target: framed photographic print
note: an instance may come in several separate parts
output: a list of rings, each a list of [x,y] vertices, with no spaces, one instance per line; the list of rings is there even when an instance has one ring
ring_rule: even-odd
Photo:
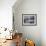
[[[22,26],[36,26],[37,24],[37,14],[22,14]]]

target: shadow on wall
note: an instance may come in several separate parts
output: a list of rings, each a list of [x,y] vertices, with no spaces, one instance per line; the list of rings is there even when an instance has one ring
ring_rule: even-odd
[[[23,1],[24,0],[17,0],[16,3],[11,7],[14,9],[18,8],[21,4]]]

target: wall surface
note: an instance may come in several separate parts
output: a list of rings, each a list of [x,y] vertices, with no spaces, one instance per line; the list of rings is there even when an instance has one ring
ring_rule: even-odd
[[[17,32],[22,32],[23,33],[23,37],[26,39],[27,37],[27,39],[31,39],[35,41],[36,46],[41,46],[41,1],[39,0],[22,0],[22,3],[21,0],[17,2],[16,2],[14,6],[13,5],[13,10],[14,18],[15,30],[19,31]],[[22,14],[37,14],[37,26],[22,26]],[[19,2],[19,3],[18,4],[18,2]],[[20,2],[21,2],[21,3],[20,4]]]
[[[41,34],[42,46],[46,46],[46,0],[42,0],[41,3]]]
[[[0,27],[6,27],[10,29],[12,28],[12,8],[13,4],[17,1],[15,0],[0,0]]]

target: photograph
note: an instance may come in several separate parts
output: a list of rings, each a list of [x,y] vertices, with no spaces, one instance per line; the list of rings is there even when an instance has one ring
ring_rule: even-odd
[[[37,14],[22,14],[22,25],[25,26],[36,26],[37,24]]]
[[[0,0],[0,46],[46,46],[46,0]]]

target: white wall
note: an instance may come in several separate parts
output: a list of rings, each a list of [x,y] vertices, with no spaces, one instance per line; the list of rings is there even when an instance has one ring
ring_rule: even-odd
[[[42,46],[46,46],[46,0],[42,0],[41,3],[41,36],[42,42]]]
[[[18,30],[18,32],[22,32],[25,39],[27,37],[29,39],[31,39],[35,41],[36,45],[37,46],[41,46],[41,1],[39,0],[22,0],[22,2],[18,4],[16,2],[14,6],[13,5],[13,10],[15,22],[14,21],[15,26],[15,30]],[[22,26],[22,14],[37,14],[37,26]],[[19,1],[18,0],[18,2],[19,2]]]
[[[15,0],[0,0],[0,27],[6,27],[10,29],[12,28],[12,8],[13,4],[17,1]]]

